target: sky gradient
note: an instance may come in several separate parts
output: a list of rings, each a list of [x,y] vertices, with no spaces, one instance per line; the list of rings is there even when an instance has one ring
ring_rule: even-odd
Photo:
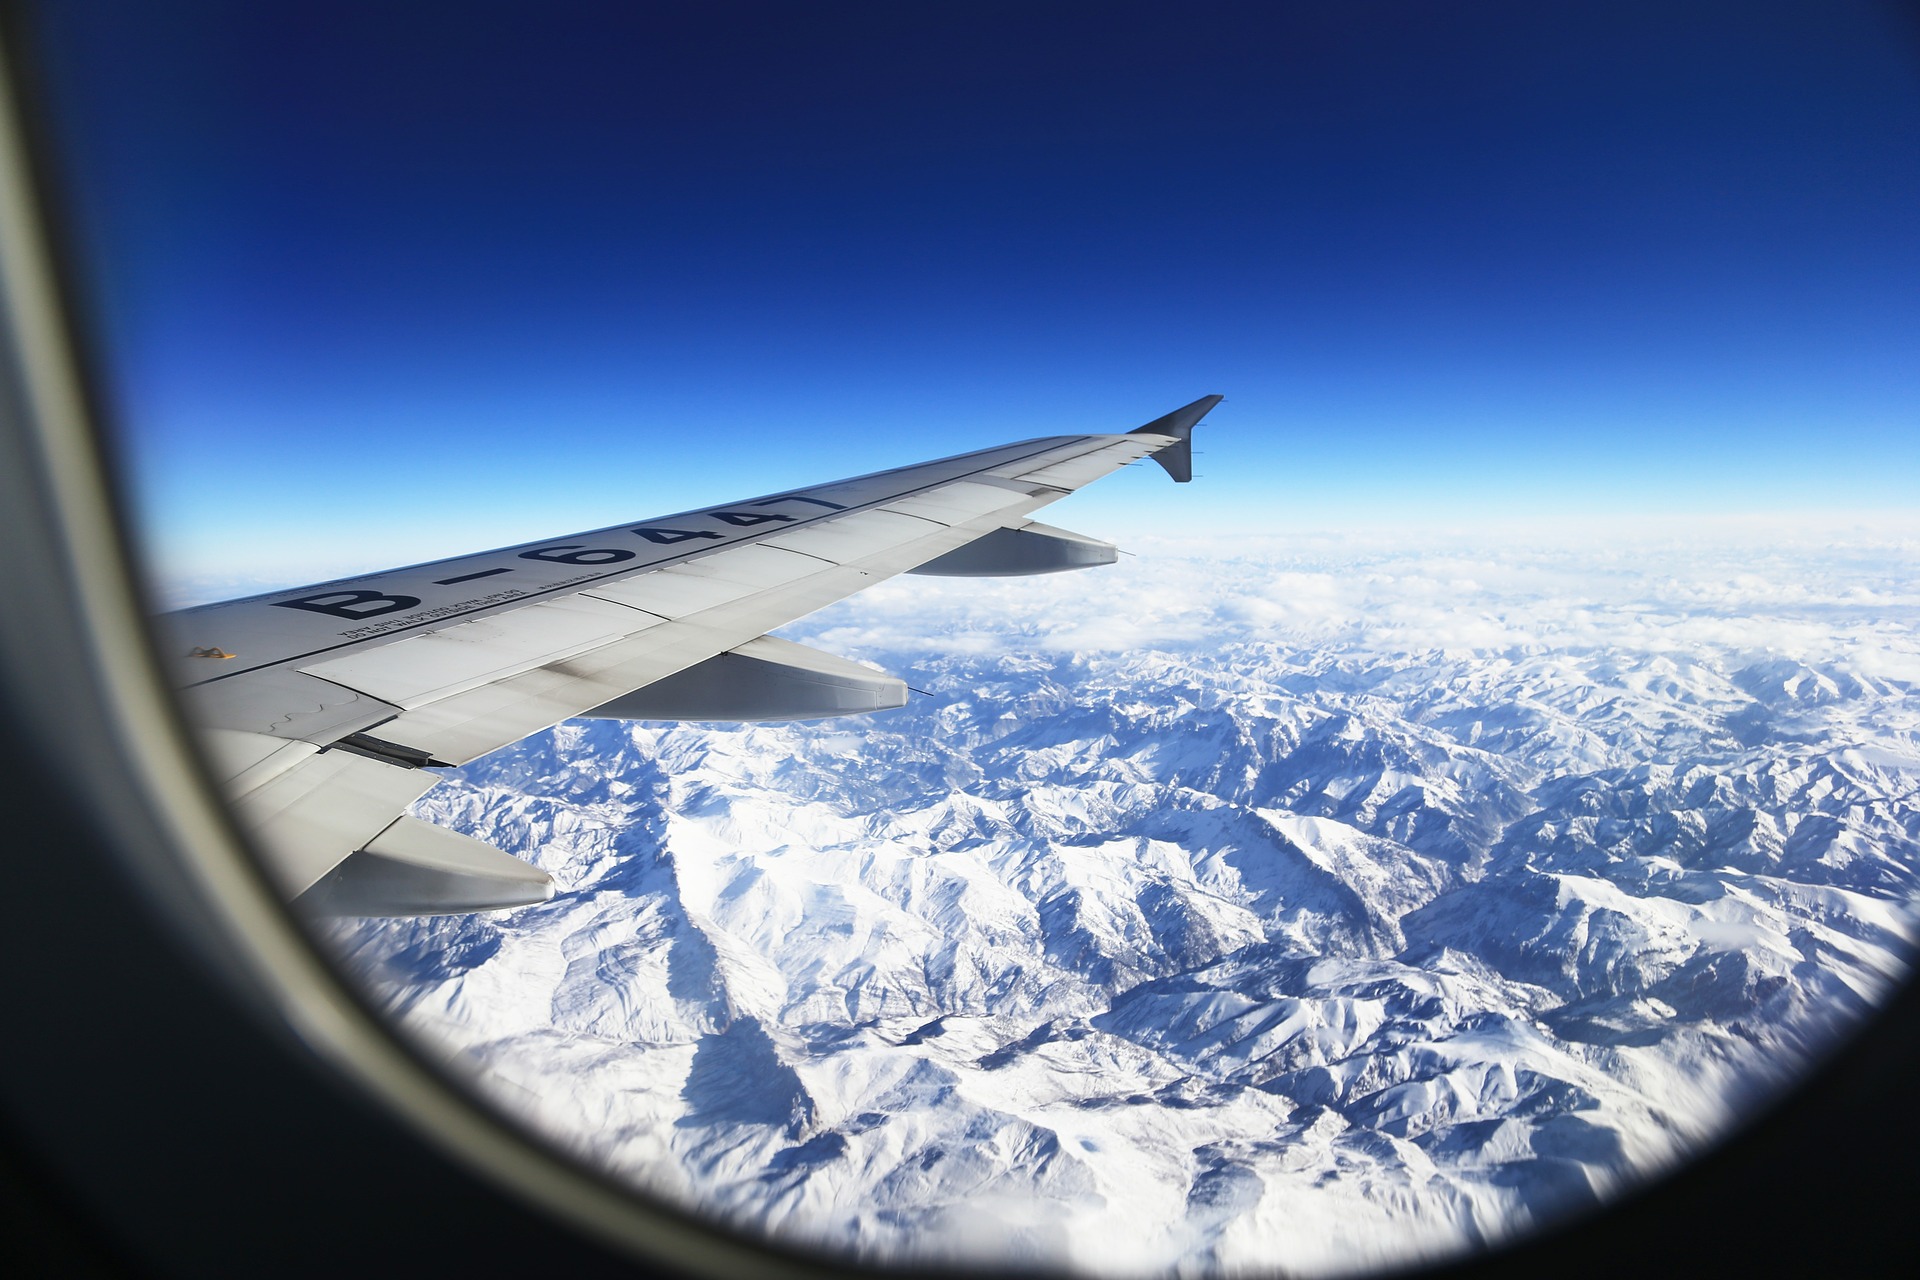
[[[1141,468],[1071,498],[1047,518],[1099,535],[1541,515],[1912,510],[1920,466],[1920,27],[1907,9],[1868,3],[1345,5],[646,5],[619,19],[596,7],[145,4],[94,0],[45,18],[44,61],[129,481],[164,577],[305,580],[627,520],[1058,431],[1125,430],[1207,392],[1229,397],[1203,428],[1193,490]]]

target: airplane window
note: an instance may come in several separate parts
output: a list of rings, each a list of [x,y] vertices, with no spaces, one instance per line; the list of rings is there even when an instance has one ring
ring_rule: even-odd
[[[178,710],[143,692],[140,622],[112,623],[111,586],[74,587],[74,644],[52,649],[147,744],[182,715],[200,754],[124,748],[150,787],[226,798],[166,820],[180,866],[124,859],[209,969],[459,1164],[622,1251],[706,1274],[820,1264],[1112,1275],[1353,1274],[1459,1261],[1609,1209],[1753,1123],[1900,996],[1920,908],[1915,398],[1920,108],[1911,29],[1875,5],[1135,8],[593,7],[138,5],[104,1],[33,11],[8,27],[57,242],[40,256],[32,209],[11,207],[7,263],[15,413],[101,427],[140,562],[156,668]],[[76,547],[84,449],[49,430],[18,465],[20,496]],[[82,389],[61,382],[55,282],[72,307]]]

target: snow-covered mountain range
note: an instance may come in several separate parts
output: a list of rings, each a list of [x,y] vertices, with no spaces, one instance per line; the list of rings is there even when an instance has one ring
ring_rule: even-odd
[[[339,923],[330,931],[347,965],[406,1029],[526,1124],[642,1189],[753,1232],[875,1259],[986,1259],[1127,1274],[1351,1270],[1447,1253],[1580,1208],[1709,1140],[1845,1033],[1905,973],[1920,905],[1920,634],[1913,540],[1854,533],[1790,542],[1726,527],[1628,539],[1532,541],[1524,553],[1424,538],[1418,550],[1324,539],[1204,548],[1174,546],[1095,574],[1005,583],[896,580],[784,633],[894,670],[926,694],[884,717],[768,727],[570,722],[450,775],[417,812],[535,860],[563,886],[553,902],[506,915]]]

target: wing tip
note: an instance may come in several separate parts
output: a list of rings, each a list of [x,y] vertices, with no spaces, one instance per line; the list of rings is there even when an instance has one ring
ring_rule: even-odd
[[[1219,394],[1210,394],[1134,430],[1131,434],[1152,434],[1175,437],[1176,443],[1158,450],[1152,456],[1176,483],[1188,483],[1192,480],[1191,459],[1191,433],[1195,425],[1226,397]]]

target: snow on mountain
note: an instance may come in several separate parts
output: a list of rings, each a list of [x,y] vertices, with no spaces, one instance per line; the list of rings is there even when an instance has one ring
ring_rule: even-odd
[[[1907,970],[1920,894],[1920,723],[1908,696],[1920,674],[1911,546],[1861,539],[1763,547],[1696,537],[1505,551],[1430,544],[1417,551],[1319,541],[1157,556],[1099,573],[1007,583],[896,580],[786,633],[896,670],[929,695],[884,717],[763,727],[570,722],[451,774],[417,812],[533,859],[563,886],[553,902],[500,916],[339,923],[331,932],[346,965],[409,1032],[508,1112],[614,1176],[730,1225],[869,1259],[986,1259],[1140,1275],[1284,1268],[1323,1274],[1446,1254],[1578,1209],[1709,1140],[1843,1035]]]

